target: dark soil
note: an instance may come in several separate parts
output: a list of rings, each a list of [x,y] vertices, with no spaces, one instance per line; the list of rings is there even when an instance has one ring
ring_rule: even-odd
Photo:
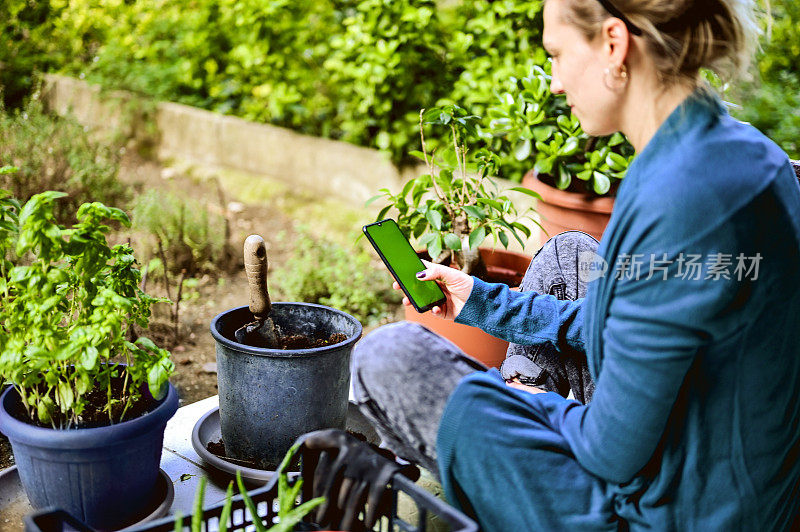
[[[0,434],[0,470],[11,466],[15,464],[11,450],[11,446],[7,439],[4,435]]]
[[[209,442],[206,447],[209,452],[222,459],[234,463],[234,464],[255,469],[261,469],[260,464],[254,459],[240,459],[226,456],[227,455],[224,443],[221,439],[216,442]],[[268,470],[275,470],[274,466],[270,468],[268,467],[263,469]]]
[[[313,338],[302,335],[290,335],[278,337],[279,349],[288,350],[296,350],[318,348],[337,344],[346,340],[347,336],[341,333],[335,333],[327,338]]]
[[[152,409],[157,404],[147,392],[143,394],[126,410],[122,399],[125,395],[124,383],[124,377],[116,377],[111,379],[111,397],[117,400],[112,404],[110,413],[104,410],[108,402],[107,392],[105,388],[96,387],[88,392],[85,396],[87,403],[84,411],[76,423],[71,423],[68,418],[58,411],[52,413],[53,423],[44,423],[40,422],[33,411],[33,418],[24,410],[12,413],[18,420],[40,427],[49,428],[53,427],[90,428],[105,426],[125,420],[139,417]]]

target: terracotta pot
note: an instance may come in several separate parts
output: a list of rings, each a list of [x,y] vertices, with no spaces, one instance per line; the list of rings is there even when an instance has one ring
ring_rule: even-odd
[[[492,336],[478,328],[456,323],[452,321],[437,317],[430,312],[419,313],[412,307],[404,307],[406,320],[419,323],[431,330],[453,342],[466,353],[490,367],[499,367],[505,358],[508,342]],[[505,250],[480,248],[480,251],[489,273],[489,282],[503,282],[513,287],[518,287],[531,260],[530,256],[520,253]],[[428,256],[425,252],[418,252],[422,255]]]
[[[542,232],[542,243],[559,233],[569,230],[579,230],[589,234],[599,240],[608,223],[614,204],[614,198],[607,196],[592,196],[587,194],[561,190],[545,183],[538,179],[535,171],[531,170],[523,177],[522,185],[540,194],[542,198],[538,203],[537,210],[541,218],[541,223],[546,233]]]

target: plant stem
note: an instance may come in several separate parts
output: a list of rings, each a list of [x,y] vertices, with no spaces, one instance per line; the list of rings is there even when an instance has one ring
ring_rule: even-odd
[[[166,291],[168,299],[172,300],[170,286],[168,274],[168,265],[161,237],[157,235],[156,237],[158,246],[159,255],[161,259],[163,268],[163,273]]]
[[[421,109],[419,114],[420,118],[419,123],[420,129],[420,133],[422,149],[425,162],[428,167],[432,176],[433,173],[433,165],[429,162],[427,152],[423,128],[423,115],[425,108]]]
[[[437,196],[443,204],[451,220],[455,218],[455,213],[445,195],[436,181],[435,168],[434,170],[433,158],[429,161],[424,137],[422,116],[424,109],[420,111],[420,132],[422,148],[426,164],[428,165],[432,184],[435,192]]]
[[[182,290],[187,273],[185,268],[181,270],[181,275],[178,287],[177,295],[174,308],[173,322],[174,332],[174,339],[177,344],[179,337],[179,316],[180,304],[182,297]]]

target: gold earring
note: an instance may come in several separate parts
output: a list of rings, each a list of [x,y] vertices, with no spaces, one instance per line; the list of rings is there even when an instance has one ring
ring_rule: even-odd
[[[622,64],[616,66],[611,65],[604,70],[603,80],[607,88],[613,91],[619,91],[625,88],[629,80],[626,65]]]

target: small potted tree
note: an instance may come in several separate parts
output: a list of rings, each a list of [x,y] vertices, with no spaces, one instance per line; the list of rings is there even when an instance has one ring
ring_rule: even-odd
[[[454,105],[420,111],[420,131],[422,150],[411,153],[427,163],[429,172],[408,181],[397,195],[385,188],[368,202],[383,198],[386,203],[376,218],[381,219],[389,213],[396,214],[398,224],[405,235],[426,250],[420,254],[436,263],[445,264],[492,282],[504,282],[512,286],[518,286],[530,261],[529,256],[507,250],[512,237],[523,246],[531,234],[530,226],[522,222],[538,223],[530,216],[532,207],[519,211],[491,177],[496,169],[497,157],[487,150],[479,150],[473,155],[469,154],[466,138],[476,134],[476,125],[481,119]],[[406,319],[420,322],[453,341],[467,352],[490,366],[497,366],[503,361],[507,344],[476,329],[437,318],[430,314],[418,314],[414,309],[406,309]],[[426,124],[448,130],[447,138],[438,150],[428,151],[423,128]],[[511,187],[510,190],[538,198],[539,194],[523,187]],[[480,247],[491,235],[495,248]],[[499,242],[506,250],[495,249]]]
[[[145,509],[158,478],[164,428],[178,407],[177,392],[167,381],[174,368],[168,353],[143,337],[131,342],[133,324],[146,328],[153,299],[139,290],[140,277],[130,245],[107,245],[108,221],[129,225],[125,212],[96,203],[82,204],[77,213],[77,223],[67,229],[54,221],[54,203],[63,193],[47,192],[33,196],[23,207],[0,189],[0,377],[11,385],[0,399],[0,429],[11,441],[20,479],[33,508],[52,506],[63,508],[97,529],[120,528]]]
[[[553,95],[549,90],[550,77],[541,66],[533,66],[527,76],[516,81],[517,91],[502,93],[499,104],[489,109],[489,132],[495,138],[489,143],[500,153],[507,153],[519,161],[534,160],[533,167],[522,179],[522,184],[541,195],[538,208],[546,238],[569,229],[582,230],[600,239],[612,211],[617,187],[633,157],[633,148],[620,133],[601,138],[589,136],[582,129],[576,117],[572,115],[563,95]]]

